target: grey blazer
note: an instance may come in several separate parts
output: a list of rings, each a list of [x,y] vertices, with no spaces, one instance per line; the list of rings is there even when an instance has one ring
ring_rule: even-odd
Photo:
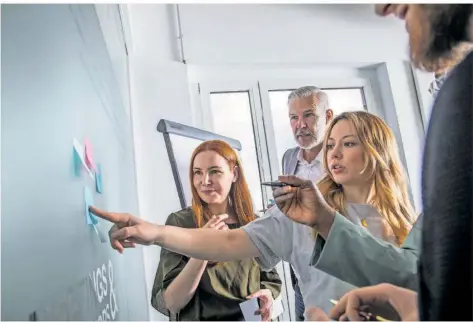
[[[297,156],[300,150],[299,146],[294,148],[290,149],[288,149],[284,154],[282,160],[282,171],[283,175],[295,175],[297,170],[298,162],[298,160]],[[290,265],[290,269],[291,281],[294,289],[298,281],[292,267],[292,265]],[[295,290],[295,291],[300,293],[300,290],[296,289]]]
[[[282,160],[282,171],[283,175],[295,175],[296,171],[297,171],[298,161],[297,156],[300,150],[299,146],[294,148],[290,149],[288,149],[284,154]]]

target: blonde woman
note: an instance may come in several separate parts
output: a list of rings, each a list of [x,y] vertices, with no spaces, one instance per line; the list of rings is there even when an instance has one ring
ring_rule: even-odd
[[[382,119],[370,113],[360,111],[349,113],[342,113],[332,121],[327,130],[328,135],[324,138],[324,167],[326,171],[326,175],[317,185],[327,203],[333,208],[353,222],[365,227],[375,226],[370,232],[380,238],[398,245],[403,243],[411,228],[416,216],[408,197],[407,178],[402,168],[395,139],[392,132]]]
[[[329,300],[339,298],[355,287],[309,265],[314,247],[314,228],[322,238],[327,238],[331,223],[338,215],[358,226],[370,236],[377,236],[391,243],[393,248],[402,241],[410,228],[414,215],[408,200],[405,185],[406,180],[401,169],[393,136],[387,125],[374,115],[363,112],[351,112],[335,118],[325,136],[324,162],[325,170],[334,177],[334,185],[323,182],[322,187],[327,199],[336,201],[325,202],[320,192],[312,182],[298,179],[292,176],[280,178],[297,186],[281,188],[274,192],[278,207],[273,207],[262,217],[238,229],[223,231],[208,229],[188,229],[150,224],[128,214],[115,214],[93,209],[97,215],[116,223],[110,232],[112,247],[120,251],[131,241],[143,244],[155,244],[190,257],[216,261],[225,261],[255,257],[259,264],[266,269],[272,268],[282,260],[291,263],[299,281],[302,294],[307,307],[319,307],[328,312],[332,305]],[[345,256],[343,246],[336,251],[336,256]],[[385,174],[389,170],[394,170],[394,175]],[[334,193],[332,186],[340,190]]]
[[[365,112],[355,112],[338,115],[328,127],[325,139],[325,167],[327,174],[318,185],[318,189],[314,189],[311,184],[294,178],[280,177],[281,181],[293,184],[298,188],[285,187],[274,192],[279,208],[292,220],[314,228],[318,233],[310,265],[355,286],[361,287],[384,283],[389,283],[416,291],[418,287],[417,271],[422,221],[422,215],[417,218],[408,199],[406,183],[407,179],[401,166],[394,137],[391,131],[380,118]],[[357,167],[361,176],[352,176],[353,165],[359,164],[360,146],[367,157],[363,168]],[[337,132],[354,133],[356,137],[345,137],[337,143]],[[353,182],[355,178],[372,178],[367,184]],[[355,217],[352,213],[371,213],[375,216]],[[320,191],[326,201],[322,203]],[[384,215],[378,218],[376,211]],[[350,164],[348,169],[342,166]],[[415,218],[414,226],[410,228]]]

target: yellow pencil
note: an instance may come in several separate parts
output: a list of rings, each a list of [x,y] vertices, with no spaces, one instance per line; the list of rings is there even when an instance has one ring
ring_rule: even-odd
[[[375,316],[376,320],[381,321],[390,321],[380,316]],[[330,299],[330,302],[334,305],[338,304],[338,301],[333,299]]]

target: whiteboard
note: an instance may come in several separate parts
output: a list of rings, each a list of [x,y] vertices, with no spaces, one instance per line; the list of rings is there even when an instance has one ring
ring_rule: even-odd
[[[102,243],[93,228],[86,223],[84,190],[86,186],[93,193],[95,205],[100,208],[133,213],[138,209],[131,123],[127,112],[130,108],[117,81],[120,76],[113,67],[96,12],[94,4],[3,4],[1,12],[2,134],[2,150],[1,293],[1,320],[88,320],[105,320],[140,321],[149,320],[148,300],[142,249],[137,248],[120,255],[110,247],[109,243]],[[93,147],[94,160],[101,165],[103,192],[97,192],[94,179],[87,175],[77,176],[74,170],[73,153],[73,137],[82,142],[87,138]],[[99,220],[101,228],[106,232],[112,224]],[[125,47],[116,47],[124,51],[116,53],[126,58]],[[121,59],[121,64],[126,64],[127,59]],[[119,9],[116,4],[110,9]]]

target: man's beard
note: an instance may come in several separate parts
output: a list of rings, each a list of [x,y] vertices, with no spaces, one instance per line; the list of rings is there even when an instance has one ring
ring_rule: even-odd
[[[452,60],[458,59],[455,55],[454,48],[462,42],[468,41],[468,28],[473,5],[456,4],[452,5],[425,4],[420,6],[422,13],[422,18],[410,31],[410,48],[411,59],[416,67],[424,69],[428,71],[436,71],[444,69],[452,65]]]
[[[309,150],[315,147],[320,143],[318,139],[318,135],[309,131],[305,131],[303,132],[299,132],[295,134],[295,138],[297,143],[301,149],[308,150]],[[311,142],[308,144],[304,145],[299,141],[298,136],[301,134],[309,134],[311,139]]]

